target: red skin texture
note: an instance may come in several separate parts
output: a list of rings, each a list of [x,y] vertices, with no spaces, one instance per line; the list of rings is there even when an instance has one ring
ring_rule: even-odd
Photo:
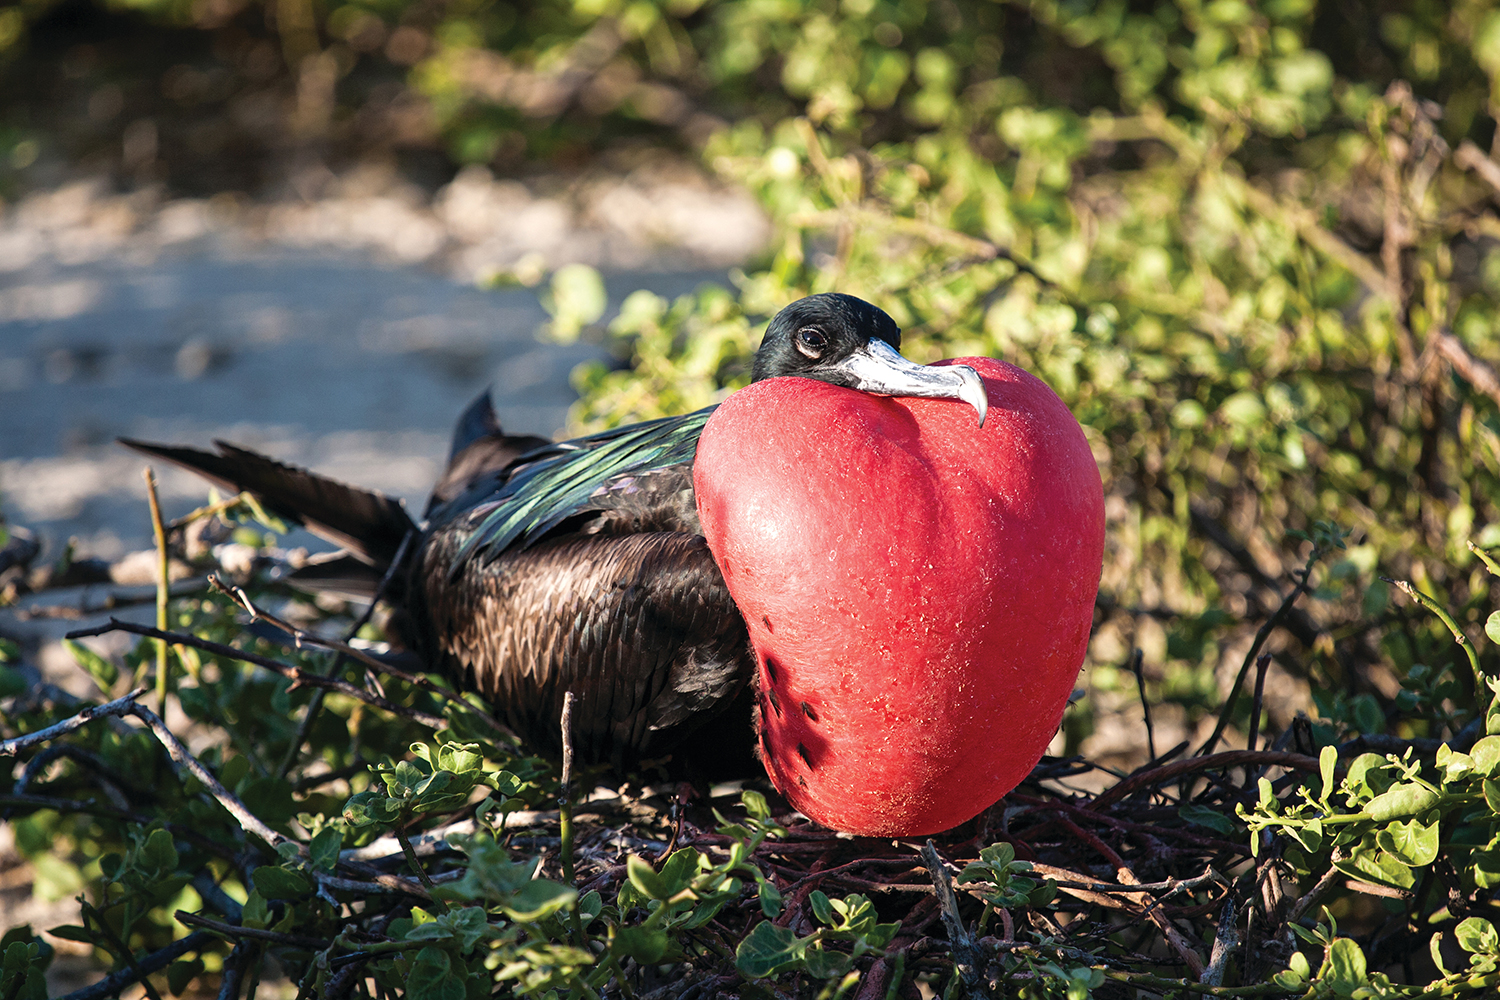
[[[1100,475],[1082,429],[1047,385],[1013,365],[982,357],[945,362],[973,366],[984,379],[990,406],[983,429],[969,405],[951,400],[880,397],[801,378],[766,379],[732,395],[710,418],[698,445],[693,476],[704,534],[746,623],[758,659],[762,758],[776,787],[804,814],[831,828],[860,835],[911,836],[943,831],[974,816],[1012,789],[1039,760],[1057,728],[1086,651],[1102,564],[1104,516]]]

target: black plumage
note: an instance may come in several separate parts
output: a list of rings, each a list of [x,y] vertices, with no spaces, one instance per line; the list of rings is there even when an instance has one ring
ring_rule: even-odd
[[[712,408],[556,443],[502,432],[485,393],[459,419],[447,468],[434,489],[422,528],[414,525],[398,502],[220,442],[218,454],[121,439],[123,444],[199,472],[225,488],[254,492],[269,509],[347,547],[379,578],[411,535],[386,595],[397,605],[406,640],[428,664],[489,701],[499,717],[539,752],[561,751],[560,715],[565,692],[575,692],[572,741],[580,758],[625,768],[669,753],[695,762],[697,776],[750,769],[753,659],[742,620],[701,535],[692,489],[692,457]],[[793,374],[878,393],[957,397],[984,413],[983,384],[967,367],[923,368],[898,357],[900,331],[886,313],[853,297],[830,294],[801,299],[776,315],[755,358],[754,379]]]

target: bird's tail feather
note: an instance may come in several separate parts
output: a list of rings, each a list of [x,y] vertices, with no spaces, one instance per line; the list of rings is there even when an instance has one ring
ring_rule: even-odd
[[[270,513],[302,525],[315,534],[341,546],[382,571],[393,563],[406,536],[417,529],[401,501],[367,489],[351,486],[222,441],[215,441],[218,454],[187,447],[163,445],[122,438],[118,442],[143,454],[186,468],[226,491],[252,493]]]

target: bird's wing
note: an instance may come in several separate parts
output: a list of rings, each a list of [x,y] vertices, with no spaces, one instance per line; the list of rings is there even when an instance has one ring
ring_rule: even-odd
[[[462,521],[468,536],[454,556],[448,572],[455,578],[467,562],[490,562],[514,546],[528,547],[566,520],[591,510],[609,510],[624,492],[610,487],[624,476],[646,483],[654,470],[690,465],[700,434],[712,407],[682,416],[665,418],[620,428],[539,449],[518,462],[497,485],[473,489],[433,513],[434,529]]]
[[[502,430],[494,411],[489,391],[485,390],[463,413],[456,424],[447,466],[434,486],[423,516],[429,517],[444,504],[488,481],[492,483],[523,456],[552,446],[551,440],[533,435],[509,435]]]
[[[754,673],[742,621],[702,537],[682,532],[560,536],[501,554],[497,565],[461,561],[457,580],[449,579],[448,561],[461,543],[456,533],[439,531],[420,554],[414,590],[425,603],[435,661],[490,702],[516,732],[543,753],[561,751],[559,718],[566,691],[574,692],[573,739],[582,759],[625,764],[664,753],[731,703]],[[751,740],[747,719],[744,743]]]

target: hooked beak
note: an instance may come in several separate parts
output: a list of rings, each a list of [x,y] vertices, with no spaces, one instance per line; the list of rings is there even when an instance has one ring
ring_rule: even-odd
[[[973,368],[962,365],[935,367],[919,365],[907,359],[885,341],[874,339],[865,347],[833,366],[851,376],[854,381],[853,388],[873,394],[908,397],[951,398],[968,403],[976,411],[982,428],[987,412],[988,404],[987,395],[981,378]]]

